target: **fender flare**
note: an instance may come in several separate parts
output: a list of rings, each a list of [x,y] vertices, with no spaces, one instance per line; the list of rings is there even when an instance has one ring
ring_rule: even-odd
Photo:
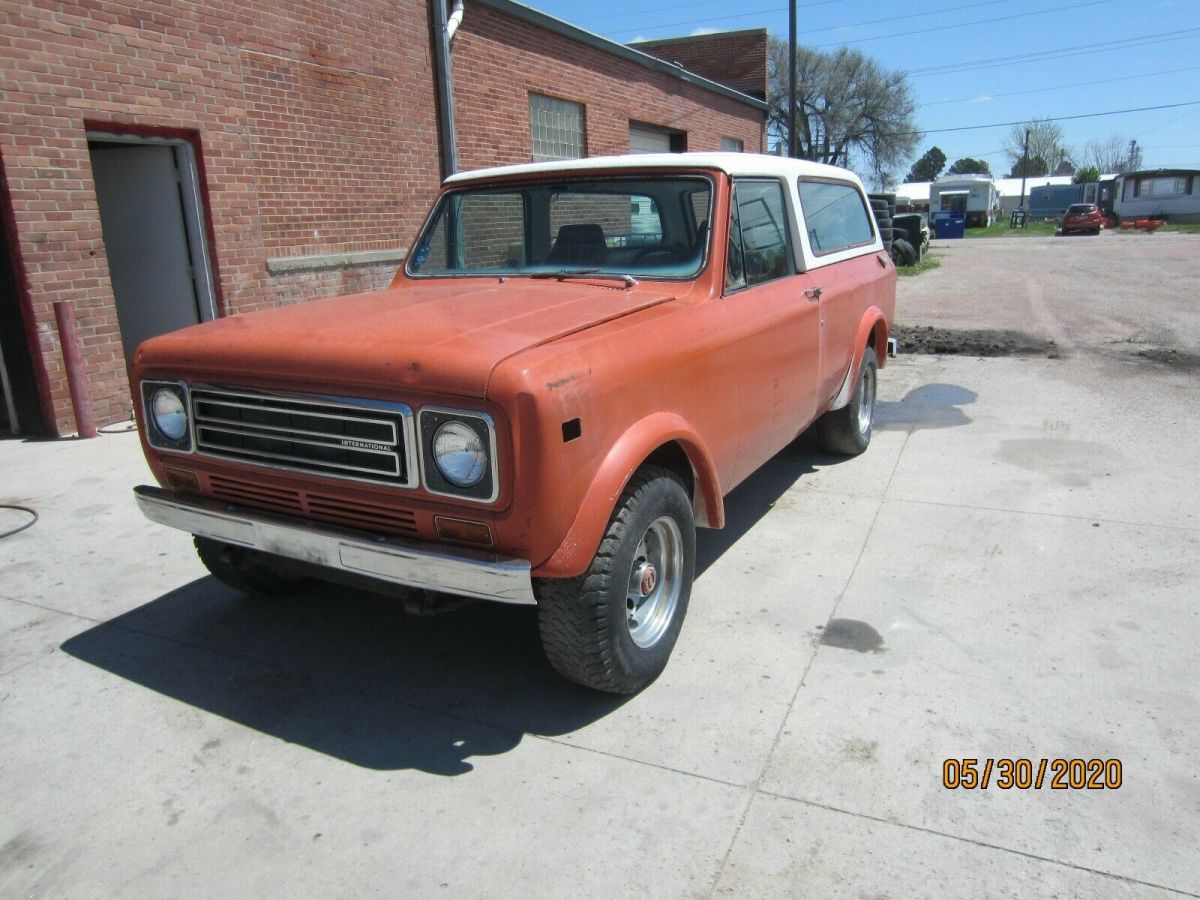
[[[582,501],[570,529],[551,557],[533,569],[533,577],[569,578],[582,574],[590,564],[622,492],[635,472],[654,451],[668,443],[676,443],[684,450],[693,470],[693,507],[697,523],[718,529],[724,525],[723,498],[716,469],[705,443],[682,417],[674,413],[660,412],[643,418],[627,429],[613,446],[600,466]]]
[[[843,408],[848,404],[853,393],[863,356],[867,348],[869,339],[874,335],[874,350],[879,368],[883,368],[886,363],[889,328],[883,312],[877,306],[871,306],[864,313],[856,330],[851,360],[840,387],[828,407],[830,411]]]

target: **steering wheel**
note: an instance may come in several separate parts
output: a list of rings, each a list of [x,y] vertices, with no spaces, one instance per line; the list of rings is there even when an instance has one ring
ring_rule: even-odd
[[[650,246],[642,248],[637,251],[633,260],[635,264],[642,262],[645,258],[657,255],[668,257],[672,262],[679,257],[683,248],[679,245],[674,244],[665,246]]]

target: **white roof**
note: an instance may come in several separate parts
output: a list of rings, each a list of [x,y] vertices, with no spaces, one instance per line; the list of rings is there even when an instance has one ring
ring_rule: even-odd
[[[845,169],[809,161],[771,155],[731,152],[655,153],[593,157],[488,168],[455,174],[445,180],[446,185],[507,176],[530,174],[597,171],[626,168],[643,170],[649,168],[676,169],[715,169],[734,176],[794,177],[803,176],[842,178],[861,184],[857,176]]]
[[[1027,196],[1033,188],[1055,185],[1072,185],[1074,176],[1066,176],[1044,176],[1027,178],[1025,182],[1025,192]],[[996,180],[996,186],[1001,196],[1017,197],[1021,195],[1022,179],[1018,178],[1004,178]]]
[[[929,201],[931,184],[937,184],[942,195],[951,192],[941,189],[943,185],[950,184],[956,181],[975,181],[979,179],[987,179],[987,176],[944,176],[936,182],[921,182],[901,183],[892,188],[892,193],[908,198],[912,201]],[[999,178],[991,179],[1000,197],[1017,197],[1021,195],[1022,178]],[[1051,185],[1069,185],[1073,183],[1073,176],[1042,176],[1026,178],[1025,190],[1026,194],[1033,188]]]
[[[936,183],[941,184],[970,183],[990,182],[993,181],[993,176],[987,174],[973,173],[965,174],[945,174],[939,177]]]
[[[897,195],[898,200],[902,197],[907,199],[910,203],[921,202],[928,202],[930,193],[930,182],[907,182],[895,186],[891,191]]]

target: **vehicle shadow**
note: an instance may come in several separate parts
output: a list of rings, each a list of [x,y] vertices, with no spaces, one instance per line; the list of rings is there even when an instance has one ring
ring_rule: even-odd
[[[472,759],[506,753],[527,735],[558,736],[576,731],[619,709],[629,698],[596,693],[569,683],[553,672],[541,652],[535,609],[479,602],[439,617],[417,617],[406,614],[397,600],[327,584],[283,601],[249,598],[210,578],[201,578],[66,641],[61,648],[69,655],[146,688],[258,731],[358,766],[381,770],[414,769],[449,777],[473,771]],[[726,528],[699,531],[696,574],[698,578],[770,511],[775,502],[802,477],[846,458],[820,453],[811,428],[726,497]]]
[[[439,775],[462,775],[474,769],[470,759],[508,752],[527,734],[559,735],[578,730],[621,706],[628,698],[591,692],[559,678],[546,663],[539,645],[536,612],[531,608],[479,603],[436,618],[407,615],[396,600],[326,584],[285,601],[245,597],[210,578],[202,578],[66,641],[61,648],[71,656],[164,695],[267,734],[362,767],[381,770],[416,769]]]
[[[771,510],[775,503],[801,478],[817,471],[815,465],[837,464],[847,458],[821,452],[817,445],[815,429],[810,428],[738,486],[725,499],[726,525],[720,530],[698,529],[695,577],[699,578]]]
[[[877,430],[921,430],[947,428],[970,424],[972,420],[961,408],[973,404],[978,396],[975,392],[957,385],[941,383],[930,383],[911,390],[899,401],[877,401],[873,428]]]

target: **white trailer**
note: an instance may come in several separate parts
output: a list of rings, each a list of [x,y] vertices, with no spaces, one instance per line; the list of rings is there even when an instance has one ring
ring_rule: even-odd
[[[965,213],[967,227],[986,227],[992,223],[1000,208],[999,194],[990,175],[956,175],[945,176],[930,184],[929,195],[929,213],[932,218],[939,212]]]

